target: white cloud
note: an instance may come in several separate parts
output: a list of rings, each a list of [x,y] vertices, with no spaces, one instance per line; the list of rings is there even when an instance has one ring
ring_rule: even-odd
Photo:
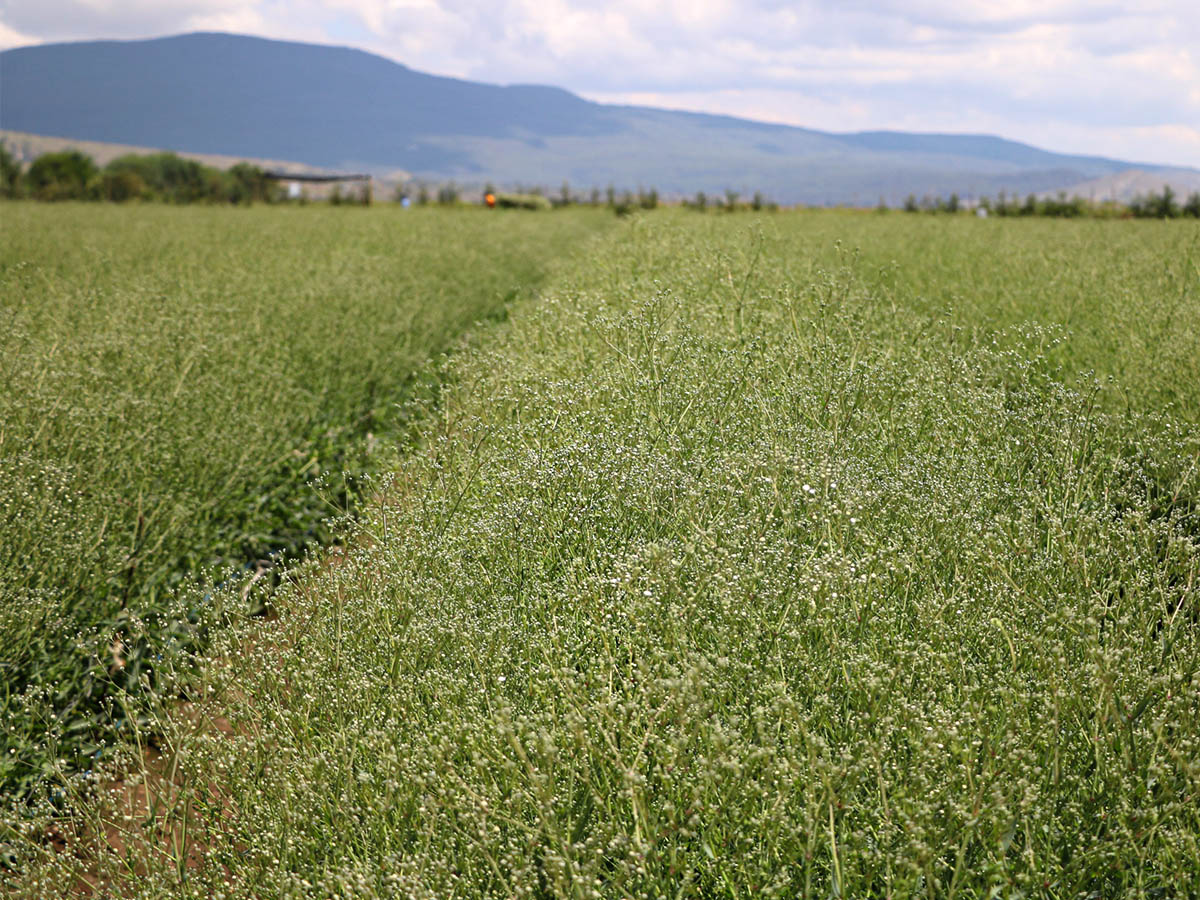
[[[893,128],[993,132],[1053,148],[1200,166],[1197,126],[1200,117],[1200,7],[1194,0],[1143,0],[1135,4],[1089,0],[681,0],[492,0],[105,0],[0,0],[0,42],[7,46],[37,40],[143,36],[204,28],[359,46],[427,71],[502,83],[537,82],[561,85],[589,97],[744,115],[827,129]]]
[[[4,21],[0,20],[0,50],[21,46],[39,43],[39,41],[31,36],[22,33],[7,25]]]

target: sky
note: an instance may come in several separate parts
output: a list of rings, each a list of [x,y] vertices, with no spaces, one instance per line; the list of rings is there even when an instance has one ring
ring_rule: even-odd
[[[720,113],[833,131],[888,129],[1001,135],[1056,151],[1095,154],[1151,163],[1200,166],[1200,0],[772,0],[609,0],[15,0],[0,0],[0,48],[68,40],[137,38],[206,30],[351,46],[380,54],[419,70],[487,82],[556,84],[593,100]]]

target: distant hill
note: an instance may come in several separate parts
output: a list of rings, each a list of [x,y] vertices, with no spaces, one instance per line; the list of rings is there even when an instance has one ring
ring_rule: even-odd
[[[425,179],[556,186],[565,180],[578,187],[651,185],[666,193],[761,191],[781,202],[874,204],[880,197],[897,204],[907,195],[1025,193],[1060,189],[1134,168],[1159,169],[1105,158],[1064,155],[989,136],[872,132],[837,134],[728,117],[593,103],[556,87],[491,85],[425,74],[364,51],[221,34],[199,33],[144,41],[103,41],[34,46],[0,52],[0,127],[41,135],[176,149],[194,153],[287,160],[333,169],[405,170]]]
[[[1137,198],[1161,193],[1169,185],[1181,202],[1195,192],[1200,192],[1200,172],[1188,169],[1173,169],[1166,168],[1153,171],[1145,171],[1141,169],[1130,169],[1062,188],[1068,196],[1077,196],[1098,201],[1112,200],[1125,203]],[[1046,192],[1050,196],[1056,192]]]

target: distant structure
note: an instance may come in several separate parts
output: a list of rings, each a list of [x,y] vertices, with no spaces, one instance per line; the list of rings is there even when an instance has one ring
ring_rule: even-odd
[[[335,173],[325,174],[295,173],[272,171],[266,171],[262,174],[268,180],[285,183],[288,196],[291,200],[300,198],[304,184],[329,185],[339,185],[343,183],[361,183],[369,187],[371,180],[371,176],[366,174],[339,174]]]
[[[300,183],[326,183],[349,182],[367,182],[371,181],[371,176],[366,174],[323,174],[293,173],[266,171],[262,174],[269,180]]]

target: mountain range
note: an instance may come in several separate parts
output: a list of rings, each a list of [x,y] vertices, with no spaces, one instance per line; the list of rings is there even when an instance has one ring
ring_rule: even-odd
[[[146,40],[45,44],[0,52],[0,128],[34,134],[228,156],[289,160],[321,168],[389,173],[401,170],[423,180],[556,186],[565,180],[577,188],[652,186],[665,193],[759,191],[781,203],[899,203],[906,195],[971,195],[1055,191],[1137,169],[1154,177],[1173,177],[1183,170],[1098,157],[1058,154],[994,136],[877,131],[840,134],[724,116],[595,103],[556,87],[528,85],[499,86],[428,74],[360,50],[216,33],[197,33]]]

